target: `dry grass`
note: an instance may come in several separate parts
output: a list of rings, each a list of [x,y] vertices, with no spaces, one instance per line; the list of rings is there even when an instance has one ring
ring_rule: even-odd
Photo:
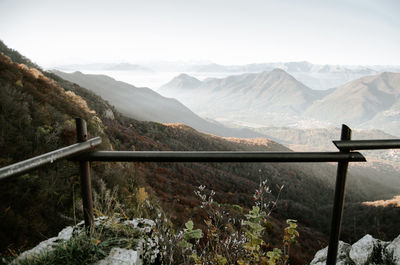
[[[380,207],[389,207],[387,206],[396,207],[400,207],[400,195],[398,196],[394,196],[392,199],[388,200],[383,200],[371,201],[363,202],[362,204],[369,206]]]

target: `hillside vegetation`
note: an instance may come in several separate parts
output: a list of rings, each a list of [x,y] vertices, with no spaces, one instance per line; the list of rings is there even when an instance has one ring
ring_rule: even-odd
[[[29,68],[25,58],[18,56],[15,63],[4,54],[0,54],[0,147],[3,151],[0,155],[0,166],[4,166],[75,142],[74,117],[82,117],[88,122],[89,137],[101,136],[103,140],[101,150],[194,150],[289,151],[286,147],[266,139],[253,139],[223,138],[198,132],[182,124],[164,124],[140,121],[123,116],[101,98],[88,90],[50,73],[43,72],[39,69]],[[303,261],[311,259],[315,251],[325,243],[322,234],[327,232],[332,199],[335,170],[334,165],[297,164],[226,163],[92,163],[92,170],[94,191],[99,194],[106,189],[118,189],[117,195],[127,215],[138,215],[135,196],[143,186],[151,196],[154,207],[161,207],[177,227],[190,218],[202,226],[204,213],[194,192],[200,184],[206,186],[205,192],[215,191],[215,201],[224,204],[250,207],[254,201],[252,194],[259,186],[260,180],[267,180],[271,191],[270,200],[276,199],[282,185],[278,206],[272,214],[275,229],[281,227],[285,218],[294,218],[299,221],[300,241],[297,251],[298,258]],[[8,253],[28,248],[45,238],[54,235],[65,225],[74,223],[82,218],[77,165],[67,160],[18,177],[2,181],[0,189],[0,239],[0,252]],[[375,199],[383,194],[393,194],[398,190],[389,188],[377,182],[365,181],[354,175],[349,177],[349,188],[346,200],[353,207],[357,207],[359,201]],[[349,225],[347,235],[369,232],[381,234],[380,238],[398,235],[398,209],[393,209],[388,227],[377,229],[373,224],[381,219],[380,210],[363,205],[359,210],[359,216],[373,214],[375,218],[365,218],[359,221],[360,229],[355,231]],[[149,210],[141,214],[151,218],[156,212]],[[278,240],[279,229],[273,235],[272,242]]]

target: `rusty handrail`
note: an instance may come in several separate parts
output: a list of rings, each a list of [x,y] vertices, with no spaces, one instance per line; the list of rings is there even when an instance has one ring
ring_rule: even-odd
[[[96,137],[84,142],[75,144],[59,149],[25,160],[9,165],[0,169],[0,180],[16,175],[24,173],[44,165],[52,163],[58,160],[71,157],[80,154],[93,148],[101,144],[102,141],[100,137]]]
[[[384,149],[399,149],[400,147],[400,139],[381,139],[377,140],[348,140],[332,141],[339,150],[363,150]]]
[[[86,153],[81,156],[74,158],[76,160],[95,161],[118,162],[272,162],[276,163],[299,162],[357,162],[366,162],[365,158],[361,153],[357,152],[341,153],[343,152],[261,152],[257,151],[253,152],[239,151],[96,151]]]

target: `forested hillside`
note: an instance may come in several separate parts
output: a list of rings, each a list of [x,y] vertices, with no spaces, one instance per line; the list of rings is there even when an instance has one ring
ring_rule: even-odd
[[[234,138],[223,138],[197,132],[192,128],[178,124],[165,125],[157,123],[139,121],[124,117],[105,101],[86,89],[55,76],[27,66],[35,66],[23,57],[15,56],[15,62],[5,55],[0,53],[0,149],[0,166],[4,166],[75,142],[74,117],[83,117],[88,123],[89,137],[101,136],[103,140],[101,150],[223,150],[288,151],[286,147],[266,139],[245,140]],[[308,260],[324,243],[321,233],[327,233],[332,199],[335,169],[333,165],[298,164],[208,163],[93,163],[93,185],[96,192],[101,193],[104,188],[112,189],[118,186],[118,197],[123,205],[136,205],[132,195],[137,193],[139,187],[144,187],[152,195],[154,207],[160,205],[175,225],[179,226],[189,218],[201,225],[203,213],[193,191],[200,185],[206,185],[206,191],[215,190],[215,200],[222,204],[251,206],[254,200],[252,196],[260,181],[267,179],[272,192],[271,199],[276,198],[281,186],[283,186],[278,205],[272,216],[275,227],[283,226],[279,223],[289,217],[299,219],[300,243],[297,248],[299,259]],[[53,235],[66,225],[80,220],[79,178],[76,162],[62,161],[48,167],[14,178],[2,181],[0,188],[0,239],[0,251],[4,253],[25,249],[45,238]],[[354,205],[363,200],[381,198],[383,193],[388,197],[397,192],[396,188],[389,188],[371,180],[365,181],[354,175],[349,177],[349,188],[346,200]],[[388,239],[399,233],[397,225],[400,214],[397,208],[392,210],[391,225],[383,231],[382,226],[378,229],[373,225],[380,220],[379,212],[373,207],[361,206],[358,216],[376,214],[376,218],[362,219],[361,228],[349,231],[351,237],[355,233],[379,233]],[[126,214],[135,214],[132,207],[126,207]],[[3,50],[8,56],[16,51]],[[149,218],[154,213],[148,212]]]

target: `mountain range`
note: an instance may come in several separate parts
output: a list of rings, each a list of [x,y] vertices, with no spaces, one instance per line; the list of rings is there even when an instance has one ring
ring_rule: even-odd
[[[265,63],[241,65],[232,65],[230,66],[214,64],[210,64],[194,66],[190,69],[193,72],[216,72],[239,73],[255,73],[267,71],[271,71],[276,68],[284,70],[309,87],[314,89],[323,90],[331,88],[361,77],[367,75],[375,74],[382,71],[384,69],[395,69],[400,72],[400,67],[387,67],[387,68],[372,66],[353,66],[331,65],[327,64],[323,65],[313,64],[306,61],[301,61],[299,62]]]
[[[282,69],[310,88],[318,90],[324,90],[339,86],[358,78],[383,72],[400,72],[400,66],[361,65],[349,66],[347,65],[315,64],[305,61],[293,62],[257,63],[242,65],[223,65],[210,62],[192,61],[194,62],[169,62],[162,61],[158,62],[122,63],[102,63],[80,64],[64,65],[52,66],[51,68],[63,71],[78,71],[88,72],[98,71],[108,75],[112,75],[117,79],[129,82],[130,78],[124,79],[120,77],[126,78],[126,76],[118,73],[125,73],[129,72],[131,76],[139,75],[146,75],[163,79],[165,78],[161,76],[171,76],[172,73],[189,73],[197,78],[212,77],[224,77],[235,74],[269,72],[276,68]],[[144,86],[150,87],[156,89],[153,85],[159,82],[148,82]],[[166,83],[168,79],[158,85]]]
[[[165,123],[182,123],[192,127],[200,131],[222,136],[243,137],[258,137],[262,135],[247,129],[234,129],[228,128],[220,124],[201,118],[177,100],[173,98],[167,98],[148,88],[142,87],[137,87],[114,79],[104,75],[98,75],[84,74],[80,72],[67,73],[56,70],[52,70],[51,72],[69,81],[91,90],[106,100],[111,104],[115,106],[118,111],[129,117],[139,120],[151,121]]]
[[[253,191],[260,188],[260,181],[268,179],[268,200],[273,201],[279,197],[278,205],[271,215],[268,233],[273,244],[282,245],[281,237],[277,230],[286,228],[285,218],[294,218],[298,220],[299,244],[293,249],[300,265],[306,263],[326,239],[321,233],[327,233],[333,197],[335,166],[328,164],[231,163],[92,163],[93,189],[98,196],[93,205],[101,215],[102,209],[122,207],[124,216],[138,213],[138,202],[135,198],[139,188],[144,187],[151,198],[149,202],[153,208],[143,213],[154,219],[158,218],[155,208],[160,206],[177,228],[190,218],[198,225],[204,225],[204,212],[194,192],[201,185],[205,185],[207,194],[215,192],[215,201],[225,206],[240,205],[247,209],[254,204]],[[224,138],[202,133],[182,124],[164,124],[137,120],[123,115],[108,102],[92,91],[62,78],[56,74],[43,71],[16,51],[5,49],[0,55],[0,149],[0,167],[68,145],[76,142],[74,117],[82,117],[87,121],[89,137],[101,136],[103,142],[100,149],[126,151],[130,150],[147,151],[152,150],[171,151],[290,151],[287,147],[265,138],[257,139]],[[55,235],[60,229],[82,218],[79,190],[79,169],[77,163],[65,160],[11,179],[3,180],[0,186],[0,237],[0,252],[14,253]],[[399,233],[399,209],[380,209],[360,204],[364,200],[388,198],[398,193],[399,178],[384,183],[381,178],[365,177],[364,173],[350,173],[345,205],[352,207],[350,211],[345,211],[343,236],[347,238],[358,237],[366,232],[391,237]],[[96,80],[110,85],[108,95],[119,90],[123,96],[135,89],[125,84],[115,84],[115,80],[102,76],[94,76]],[[77,73],[82,78],[89,79],[88,85],[93,85],[94,80]],[[300,90],[306,95],[311,91],[301,86]],[[285,73],[276,70],[274,74],[286,77]],[[305,101],[315,99],[304,96]],[[280,193],[281,185],[286,186]],[[106,205],[102,208],[102,199]]]
[[[305,124],[310,127],[320,127],[320,124],[336,125],[345,123],[356,128],[378,128],[395,135],[400,135],[400,74],[387,72],[360,78],[338,87],[323,91],[310,89],[282,69],[275,69],[269,72],[236,75],[221,79],[213,78],[201,81],[187,75],[181,74],[160,88],[159,92],[165,95],[174,96],[190,108],[201,115],[238,124],[243,121],[251,124],[256,124],[260,127],[267,126],[295,126],[300,127]]]

